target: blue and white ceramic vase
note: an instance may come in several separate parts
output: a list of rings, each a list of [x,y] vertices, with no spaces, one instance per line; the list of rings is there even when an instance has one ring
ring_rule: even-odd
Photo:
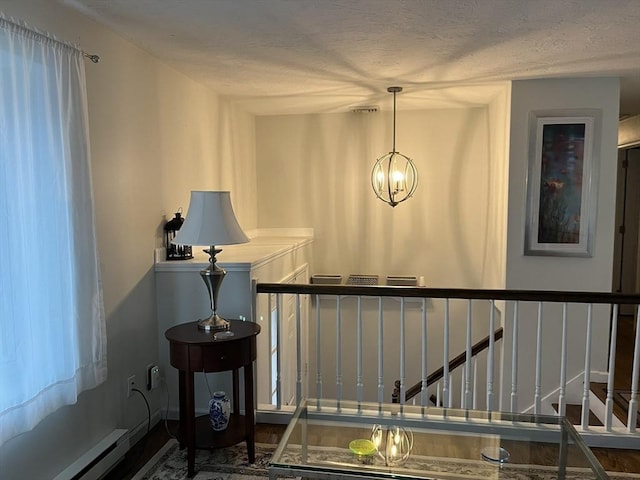
[[[224,391],[216,391],[209,403],[209,414],[212,427],[214,431],[223,431],[227,428],[229,421],[231,409],[230,402]]]

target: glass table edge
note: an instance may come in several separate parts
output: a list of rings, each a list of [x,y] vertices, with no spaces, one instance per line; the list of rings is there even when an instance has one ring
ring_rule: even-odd
[[[353,408],[360,410],[382,411],[385,407],[403,413],[419,414],[423,416],[440,417],[444,419],[456,418],[482,420],[490,420],[509,423],[518,422],[523,422],[538,426],[542,424],[566,430],[571,443],[578,447],[589,463],[590,467],[600,480],[609,478],[607,474],[573,425],[562,416],[525,414],[506,412],[493,412],[435,407],[426,407],[402,404],[330,400],[324,399],[305,398],[297,406],[269,463],[269,468],[282,473],[297,471],[302,473],[312,471],[301,466],[283,463],[279,461],[291,435],[299,420],[309,408],[314,408],[320,411],[322,407],[329,408],[334,408],[338,410]]]

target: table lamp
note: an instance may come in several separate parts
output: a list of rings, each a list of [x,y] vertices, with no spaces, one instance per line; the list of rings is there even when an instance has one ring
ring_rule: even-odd
[[[225,270],[216,264],[216,255],[222,251],[215,245],[228,245],[246,243],[249,239],[242,230],[235,216],[228,191],[192,191],[187,215],[185,221],[172,242],[177,245],[210,246],[203,251],[210,255],[208,268],[199,271],[209,293],[211,313],[208,317],[198,321],[198,328],[205,330],[228,330],[229,322],[217,314],[218,294],[220,286],[226,274]]]

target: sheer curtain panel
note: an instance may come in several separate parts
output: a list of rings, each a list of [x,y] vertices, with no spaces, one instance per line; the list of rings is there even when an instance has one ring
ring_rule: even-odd
[[[95,387],[106,379],[106,332],[95,233],[89,155],[86,91],[82,51],[0,15],[0,189],[0,209],[4,219],[0,241],[0,444],[21,433],[31,429],[45,417],[64,405],[75,403],[80,392]]]

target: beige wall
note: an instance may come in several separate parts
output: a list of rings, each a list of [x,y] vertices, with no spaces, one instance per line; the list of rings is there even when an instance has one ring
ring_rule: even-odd
[[[190,189],[230,189],[236,212],[243,227],[250,229],[257,226],[254,124],[253,116],[238,110],[223,99],[83,16],[51,0],[4,0],[2,13],[54,34],[60,39],[77,43],[86,51],[101,55],[100,64],[86,63],[92,163],[98,239],[103,279],[108,341],[108,381],[98,388],[81,394],[77,404],[63,408],[47,418],[33,430],[6,443],[0,450],[0,469],[3,480],[22,479],[50,479],[114,428],[134,429],[147,419],[147,414],[143,399],[138,394],[126,399],[126,378],[134,373],[142,390],[146,365],[158,361],[155,285],[153,269],[153,249],[160,245],[162,225],[181,206],[186,213]],[[153,412],[157,414],[167,394],[160,389],[146,393]]]
[[[315,231],[313,273],[340,273],[424,275],[427,286],[435,287],[502,288],[504,284],[509,95],[508,87],[483,108],[412,111],[399,111],[397,115],[397,149],[414,160],[419,172],[419,185],[415,197],[393,208],[376,199],[369,182],[374,160],[391,149],[392,113],[304,115],[257,117],[256,122],[258,185],[258,217],[260,227],[313,227]],[[335,395],[335,303],[328,300],[321,303],[323,329],[322,344],[323,395]],[[406,312],[406,338],[407,382],[412,384],[420,378],[421,333],[420,304],[410,303]],[[399,372],[397,305],[391,299],[384,332],[385,350],[386,400],[390,401],[393,372]],[[451,326],[449,342],[452,356],[464,351],[466,338],[466,302],[452,302],[450,306]],[[365,347],[363,380],[365,399],[377,399],[377,349]],[[341,372],[344,376],[344,397],[355,399],[356,371],[355,347],[345,349]],[[377,304],[376,300],[363,302],[363,322],[367,333],[364,345],[375,345],[377,332]],[[434,301],[428,304],[430,338],[442,338],[444,327],[444,302]],[[474,309],[473,341],[488,335],[488,310],[480,306]],[[343,345],[356,346],[355,323],[346,321],[341,331]],[[429,372],[442,364],[442,345],[436,345],[428,351]],[[345,300],[342,305],[345,320],[356,318],[356,303]],[[310,327],[310,371],[315,372],[315,327]]]
[[[492,253],[494,235],[504,235],[491,230],[504,214],[494,211],[505,200],[495,197],[490,159],[494,146],[490,140],[488,108],[421,111],[399,111],[397,117],[397,149],[414,160],[419,172],[419,186],[413,198],[393,208],[376,199],[370,185],[370,175],[375,159],[391,150],[391,114],[336,114],[257,117],[256,122],[259,227],[313,227],[315,232],[314,253],[314,273],[408,274],[424,275],[427,285],[437,287],[480,287],[487,281],[493,286],[501,282],[496,266],[502,254]],[[494,164],[506,162],[503,151]]]

